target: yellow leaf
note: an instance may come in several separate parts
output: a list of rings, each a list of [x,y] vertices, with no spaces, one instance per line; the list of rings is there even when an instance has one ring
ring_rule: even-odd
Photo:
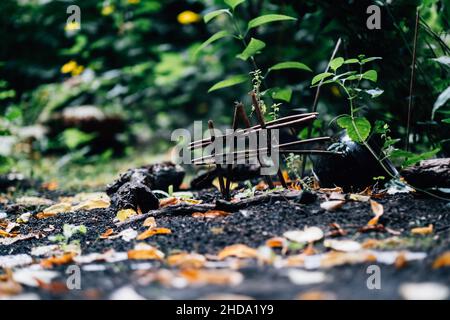
[[[228,257],[233,256],[239,258],[256,258],[258,254],[256,249],[254,249],[243,244],[236,244],[234,245],[228,246],[226,247],[218,253],[218,257],[221,261],[222,260]]]
[[[208,218],[225,217],[229,215],[230,215],[230,213],[225,211],[217,210],[208,210],[208,211],[204,213],[200,212],[196,212],[192,214],[192,217],[198,218],[201,217]]]
[[[91,210],[101,208],[107,208],[110,206],[110,202],[103,199],[90,199],[92,200],[87,200],[75,206],[73,206],[72,211],[85,210]]]
[[[195,253],[189,253],[184,252],[180,253],[171,255],[167,258],[167,262],[170,266],[174,266],[184,268],[199,268],[203,267],[206,262],[206,258],[202,255]]]
[[[72,206],[71,203],[64,202],[60,202],[45,209],[41,212],[45,215],[50,215],[48,216],[55,215],[61,213],[69,212],[72,210]]]
[[[181,12],[177,17],[178,22],[181,24],[191,24],[197,22],[198,22],[201,20],[201,16],[198,14],[192,11],[188,10]]]
[[[431,224],[427,227],[419,227],[411,229],[411,233],[413,234],[422,235],[427,235],[432,233],[433,231],[433,225]]]
[[[371,207],[373,214],[374,212],[375,217],[371,219],[368,223],[368,225],[377,225],[378,223],[379,218],[383,215],[384,211],[384,209],[382,205],[375,201],[371,200],[370,201]]]
[[[155,228],[157,227],[157,225],[156,221],[154,217],[149,217],[147,218],[146,218],[143,224],[144,227]]]
[[[180,275],[187,280],[190,284],[201,284],[224,285],[236,285],[242,282],[243,278],[242,274],[238,272],[224,269],[220,270],[189,269],[183,269],[185,270],[180,271]]]
[[[138,235],[136,239],[139,240],[144,240],[154,235],[159,234],[170,234],[171,232],[171,230],[166,228],[149,228],[149,229]]]
[[[435,269],[443,267],[450,267],[450,251],[446,251],[438,257],[436,259],[433,264],[433,268]]]
[[[123,209],[119,211],[118,212],[116,216],[116,220],[117,219],[121,222],[125,221],[127,219],[132,216],[137,214],[135,210],[131,209]]]
[[[151,248],[141,249],[137,249],[129,250],[128,253],[128,259],[137,260],[161,260],[164,258],[164,254],[156,248],[150,247]]]

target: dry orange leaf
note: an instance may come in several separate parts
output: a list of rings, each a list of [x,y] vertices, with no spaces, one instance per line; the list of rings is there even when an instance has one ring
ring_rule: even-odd
[[[425,235],[431,234],[433,231],[433,225],[431,224],[427,227],[419,227],[411,229],[411,232],[412,234]]]
[[[287,242],[285,238],[281,237],[275,237],[268,239],[265,243],[265,245],[271,248],[282,248],[286,246]]]
[[[435,269],[443,267],[449,267],[450,265],[450,251],[446,251],[437,258],[436,259],[433,264],[433,268]]]
[[[226,285],[236,285],[242,282],[243,278],[242,274],[236,271],[226,270],[225,269],[219,270],[188,269],[180,270],[180,275],[187,280],[190,284],[203,284]]]
[[[103,233],[100,235],[100,238],[105,239],[109,238],[109,236],[113,234],[113,229],[111,228],[109,229],[108,229]]]
[[[129,250],[128,253],[128,259],[139,260],[161,260],[164,258],[164,254],[160,251],[158,249],[151,247],[153,248],[143,249],[139,249]]]
[[[236,244],[234,245],[228,246],[226,247],[218,253],[218,257],[221,261],[222,260],[228,257],[233,256],[239,258],[256,258],[258,254],[257,255],[257,250],[247,246],[243,244]]]
[[[397,256],[394,263],[395,267],[398,269],[404,268],[407,264],[407,260],[406,255],[404,252],[400,252]]]
[[[268,189],[268,185],[263,181],[261,181],[256,185],[255,189],[259,191],[263,191],[267,189]]]
[[[37,219],[43,219],[54,216],[57,214],[55,213],[49,213],[39,212],[41,213],[37,213],[36,216]]]
[[[58,188],[58,182],[56,181],[51,181],[49,182],[43,183],[42,186],[44,189],[51,191],[57,190]]]
[[[0,229],[0,236],[3,237],[11,237],[14,236],[9,233],[5,231]]]
[[[154,235],[159,234],[170,234],[171,232],[171,230],[167,228],[150,228],[138,235],[136,239],[139,240],[144,240]]]
[[[377,225],[378,223],[379,218],[383,215],[384,211],[384,209],[382,205],[375,201],[371,200],[370,201],[371,207],[373,214],[374,212],[375,217],[372,218],[368,223],[368,225]]]
[[[192,217],[199,218],[201,217],[208,218],[225,217],[229,215],[230,215],[230,213],[225,211],[217,210],[208,210],[208,211],[204,213],[200,212],[196,212],[192,214]]]
[[[180,202],[178,198],[174,197],[168,197],[170,198],[165,198],[160,200],[159,202],[160,204],[160,208],[161,208],[172,205],[178,204]]]
[[[75,255],[75,253],[67,253],[60,256],[56,256],[45,259],[41,261],[41,266],[44,268],[51,268],[55,265],[62,265],[67,264],[72,262]]]
[[[191,253],[181,252],[183,253],[179,253],[171,255],[167,258],[167,263],[171,266],[175,266],[183,268],[199,268],[203,267],[206,261],[206,258],[202,255],[195,253]]]
[[[148,217],[148,219],[147,217],[143,223],[143,226],[151,228],[156,228],[157,226],[156,221],[154,217]]]

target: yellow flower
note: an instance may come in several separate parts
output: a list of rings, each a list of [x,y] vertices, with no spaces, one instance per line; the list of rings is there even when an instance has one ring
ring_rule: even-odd
[[[107,16],[113,13],[115,8],[114,7],[113,5],[107,5],[103,7],[101,13],[102,15]]]
[[[80,23],[76,22],[72,21],[74,22],[67,23],[65,26],[65,30],[68,31],[72,31],[81,29]]]
[[[85,69],[84,66],[80,65],[78,65],[76,61],[72,60],[68,62],[61,67],[61,73],[68,74],[66,73],[71,73],[72,76],[76,76],[81,74],[84,70]]]
[[[61,73],[65,73],[64,74],[72,72],[73,70],[77,68],[77,63],[73,60],[72,60],[68,62],[61,67]]]
[[[72,73],[72,76],[77,76],[81,74],[84,70],[85,69],[84,66],[79,65],[72,71],[71,75]]]
[[[128,3],[131,4],[136,4],[140,3],[140,0],[128,0]]]
[[[188,10],[181,13],[177,16],[177,19],[180,24],[191,24],[197,22],[198,22],[201,20],[201,16],[198,14],[192,11],[191,11]]]

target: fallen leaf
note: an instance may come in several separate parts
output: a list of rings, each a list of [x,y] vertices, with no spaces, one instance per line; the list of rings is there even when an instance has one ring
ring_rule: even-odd
[[[128,259],[137,260],[160,260],[164,259],[164,253],[159,250],[156,248],[149,245],[137,245],[133,250],[129,250],[127,254],[128,254]]]
[[[50,217],[56,216],[57,214],[58,213],[48,212],[49,213],[39,212],[41,213],[37,213],[36,216],[37,219],[44,219]]]
[[[72,207],[72,211],[85,210],[90,210],[102,208],[108,208],[110,205],[110,201],[103,199],[90,199],[79,203],[79,204]]]
[[[61,250],[60,246],[55,244],[56,245],[48,245],[36,247],[33,247],[31,250],[31,255],[34,256],[47,256],[56,255]]]
[[[18,254],[14,255],[10,255],[0,256],[0,268],[6,269],[9,268],[13,268],[27,265],[32,264],[33,260],[31,256],[27,254]]]
[[[374,212],[375,217],[372,218],[368,223],[368,225],[377,225],[378,223],[379,218],[383,215],[384,211],[384,209],[382,205],[377,202],[373,200],[370,200],[370,203],[373,214]]]
[[[37,206],[51,206],[53,203],[54,202],[50,200],[45,198],[35,197],[29,196],[25,196],[16,199],[16,204],[21,205],[26,207]]]
[[[126,285],[126,286],[120,288],[116,290],[110,295],[109,299],[112,300],[145,300],[145,298],[136,292],[134,288],[130,285]]]
[[[159,234],[170,234],[171,232],[171,230],[167,228],[150,228],[138,235],[136,239],[139,240],[144,240],[154,235]]]
[[[37,216],[41,215],[43,219],[44,218],[56,215],[62,213],[70,212],[72,208],[72,207],[71,203],[65,202],[61,202],[56,204],[55,204],[45,209],[39,214]],[[37,218],[41,219],[41,216]]]
[[[405,283],[400,286],[399,292],[402,297],[407,300],[444,300],[448,299],[449,294],[449,290],[447,286],[439,283],[429,282],[425,282],[423,283]]]
[[[28,223],[29,219],[30,219],[32,214],[29,212],[25,213],[24,213],[19,216],[16,220],[18,223]]]
[[[343,193],[343,189],[340,187],[336,187],[334,188],[320,188],[319,191],[325,193],[333,193],[331,192]]]
[[[334,293],[323,291],[306,291],[308,292],[301,293],[296,296],[297,301],[298,300],[336,300],[336,297]]]
[[[438,257],[436,258],[433,264],[433,268],[435,269],[443,267],[449,267],[450,265],[450,251],[446,251]]]
[[[243,244],[236,244],[234,245],[228,246],[226,247],[218,253],[218,257],[221,261],[222,260],[228,257],[233,256],[239,258],[256,258],[258,254],[256,249],[249,247]]]
[[[51,182],[42,183],[41,187],[49,191],[54,191],[58,189],[58,182],[56,181],[49,181]]]
[[[14,237],[14,235],[10,234],[10,233],[0,229],[0,236],[3,237]]]
[[[407,264],[407,259],[405,253],[401,252],[400,252],[396,258],[394,264],[397,269],[399,269],[404,268]]]
[[[268,239],[265,243],[265,245],[271,248],[283,248],[287,246],[287,242],[285,238],[281,237],[275,237]]]
[[[362,249],[362,248],[361,244],[355,241],[351,240],[325,240],[324,242],[324,246],[332,249],[337,251],[348,252],[357,251]]]
[[[292,283],[293,283],[297,285],[308,285],[320,283],[324,282],[328,279],[325,273],[320,271],[306,271],[298,269],[291,269],[287,271],[287,275]]]
[[[225,217],[229,215],[230,215],[230,213],[225,211],[217,210],[208,210],[208,211],[204,213],[200,212],[196,212],[192,214],[192,217],[198,218],[201,217],[208,218]]]
[[[126,228],[128,229],[123,230],[118,234],[109,236],[109,239],[113,239],[120,238],[125,241],[128,242],[136,238],[138,234],[137,231],[131,228]]]
[[[268,185],[263,181],[261,180],[255,187],[255,189],[259,191],[263,191],[268,189]]]
[[[127,219],[132,216],[137,215],[137,213],[135,210],[131,209],[122,209],[117,212],[115,219],[116,219],[121,222],[125,221]]]
[[[181,201],[188,204],[193,205],[200,204],[204,201],[203,200],[191,199],[182,199]]]
[[[362,202],[368,202],[370,200],[370,196],[358,194],[350,194],[349,197],[350,200]]]
[[[18,241],[31,239],[32,238],[36,238],[38,239],[43,234],[39,233],[31,233],[23,235],[21,234],[12,238],[11,237],[2,239],[0,239],[0,244],[3,245],[10,245]],[[1,234],[1,229],[0,231],[0,236]]]
[[[157,227],[157,225],[156,221],[154,217],[148,217],[148,219],[147,217],[143,223],[143,225],[144,227],[155,228]]]
[[[55,271],[45,270],[34,269],[31,267],[27,268],[15,270],[12,276],[13,280],[24,285],[35,287],[39,286],[38,280],[42,282],[49,283],[56,277],[59,276],[59,273]]]
[[[182,268],[200,268],[204,266],[206,262],[206,258],[202,255],[195,253],[190,253],[182,252],[184,253],[179,253],[170,255],[167,259],[167,263],[171,266],[174,266]]]
[[[344,194],[340,192],[332,192],[329,196],[328,200],[338,200],[345,201],[345,194]]]
[[[340,208],[344,205],[345,201],[339,200],[332,200],[330,201],[326,201],[321,203],[320,206],[321,208],[326,210],[327,211],[332,211],[336,210]]]
[[[67,292],[69,289],[66,282],[53,282],[47,283],[43,281],[38,278],[36,278],[37,283],[39,288],[44,290],[52,294],[61,294]]]
[[[233,271],[224,269],[220,270],[189,269],[188,269],[184,269],[180,271],[180,275],[185,279],[191,284],[200,285],[237,285],[241,283],[243,279],[243,275],[237,271]]]
[[[433,225],[431,224],[427,227],[419,227],[411,229],[411,233],[413,234],[420,235],[427,235],[433,233]]]
[[[110,228],[108,229],[103,233],[100,235],[101,240],[102,239],[108,239],[110,235],[112,235],[114,231],[112,230],[114,229]]]
[[[168,197],[170,198],[165,198],[160,200],[159,203],[160,208],[163,208],[169,206],[178,204],[181,201],[178,198],[174,197]]]
[[[75,255],[74,253],[68,253],[58,256],[54,256],[43,260],[42,259],[40,263],[42,267],[47,269],[51,268],[55,265],[62,265],[67,264],[72,262]]]
[[[345,236],[347,233],[348,232],[341,228],[341,226],[337,223],[330,223],[330,227],[334,230],[331,230],[327,235],[327,236],[336,237],[341,236]]]
[[[291,241],[299,243],[305,243],[317,241],[323,238],[324,235],[322,230],[320,228],[316,227],[305,227],[304,231],[298,230],[288,231],[283,234],[284,237]]]

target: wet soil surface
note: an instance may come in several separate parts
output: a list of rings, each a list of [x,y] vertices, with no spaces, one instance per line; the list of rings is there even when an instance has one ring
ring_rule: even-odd
[[[450,267],[433,269],[432,265],[437,256],[450,249],[450,206],[447,202],[430,198],[420,198],[407,193],[377,199],[384,207],[384,214],[380,221],[385,227],[400,232],[400,237],[409,239],[408,246],[388,249],[426,252],[427,257],[423,260],[409,262],[400,269],[392,265],[378,264],[381,271],[381,288],[369,290],[367,286],[369,263],[338,266],[323,270],[327,276],[327,280],[321,283],[306,285],[296,285],[286,276],[289,269],[259,264],[254,260],[249,260],[239,271],[245,277],[239,285],[207,285],[176,288],[166,286],[156,281],[144,283],[140,280],[144,274],[162,269],[173,269],[161,261],[149,260],[127,260],[113,263],[93,262],[95,266],[103,266],[98,271],[81,269],[81,290],[57,290],[24,286],[24,293],[33,293],[43,299],[108,299],[118,288],[129,287],[142,297],[152,299],[193,299],[204,298],[212,294],[237,294],[259,299],[293,299],[302,293],[315,291],[326,292],[336,299],[399,299],[399,285],[408,282],[436,282],[450,287]],[[48,235],[61,233],[64,224],[83,225],[87,226],[87,234],[73,237],[80,240],[83,255],[91,253],[100,253],[112,248],[119,252],[131,251],[137,242],[144,242],[156,247],[167,255],[177,251],[184,251],[215,255],[226,246],[241,243],[254,248],[261,246],[271,237],[280,236],[288,230],[302,229],[306,226],[317,226],[326,233],[332,230],[331,223],[337,223],[349,233],[337,239],[351,239],[361,242],[367,239],[382,239],[394,236],[387,231],[358,232],[359,228],[366,225],[373,215],[368,202],[349,201],[340,209],[331,213],[320,208],[320,199],[309,205],[283,201],[258,205],[233,213],[226,217],[213,219],[195,218],[190,215],[180,216],[167,215],[155,218],[158,226],[171,229],[172,233],[153,236],[143,241],[132,240],[128,242],[121,239],[99,239],[101,234],[111,227],[117,232],[131,227],[140,233],[147,229],[139,221],[117,228],[113,222],[117,212],[111,208],[60,214],[44,219],[37,219],[33,216],[28,223],[20,225],[20,234],[41,231],[52,226],[54,230],[42,238],[18,241],[9,245],[0,245],[0,256],[23,253],[30,254],[31,248],[51,244]],[[431,235],[411,235],[411,228],[424,226],[433,225],[434,230]],[[195,194],[195,198],[208,201],[219,195],[216,191],[208,190]],[[65,282],[67,265],[53,267],[62,274],[54,281]],[[8,217],[12,222],[21,211],[9,213]],[[327,251],[320,242],[314,247],[319,251]],[[0,211],[5,211],[5,206],[0,206]]]

